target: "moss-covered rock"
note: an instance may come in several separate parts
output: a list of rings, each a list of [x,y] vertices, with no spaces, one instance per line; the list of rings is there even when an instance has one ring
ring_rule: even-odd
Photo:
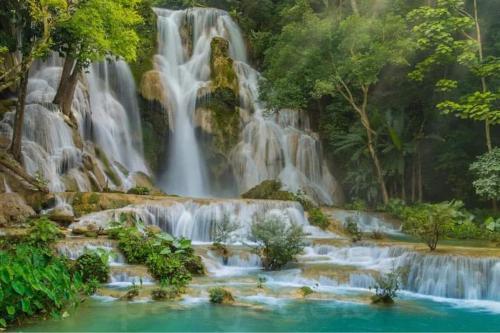
[[[211,83],[213,90],[220,88],[227,88],[233,91],[237,96],[239,91],[238,78],[234,67],[234,63],[229,54],[229,42],[225,39],[221,37],[214,37],[211,42],[211,56],[210,60],[211,74]]]

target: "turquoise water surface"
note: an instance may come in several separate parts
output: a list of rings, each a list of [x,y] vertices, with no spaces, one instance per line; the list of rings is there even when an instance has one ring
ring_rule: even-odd
[[[436,302],[426,299],[400,299],[396,305],[389,307],[332,301],[279,301],[258,307],[212,305],[204,301],[192,304],[186,303],[164,303],[160,302],[140,303],[129,303],[120,301],[106,302],[91,300],[82,305],[67,318],[63,320],[50,320],[23,327],[21,331],[210,331],[426,331],[446,331],[450,332],[469,331],[500,331],[500,314],[476,308],[465,308],[447,303]]]

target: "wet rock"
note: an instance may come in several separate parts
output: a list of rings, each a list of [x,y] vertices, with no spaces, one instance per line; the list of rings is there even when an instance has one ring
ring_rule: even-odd
[[[22,224],[29,218],[35,216],[36,214],[32,207],[28,206],[24,198],[17,193],[2,193],[0,196],[0,226],[10,226]]]
[[[74,222],[75,218],[73,213],[67,210],[60,208],[54,208],[49,215],[49,219],[61,225],[66,226],[67,226]]]

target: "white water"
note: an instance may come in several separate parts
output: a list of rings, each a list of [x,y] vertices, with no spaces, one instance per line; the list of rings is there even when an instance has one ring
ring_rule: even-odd
[[[62,60],[54,54],[47,61],[38,63],[33,66],[28,84],[23,135],[22,150],[25,169],[33,176],[38,174],[46,180],[51,191],[58,192],[66,190],[68,182],[74,182],[79,191],[88,191],[92,189],[90,178],[96,178],[92,172],[83,170],[83,158],[85,154],[93,154],[93,143],[104,150],[113,167],[121,180],[125,189],[132,185],[126,173],[116,166],[121,165],[130,172],[139,171],[147,172],[142,157],[142,136],[140,132],[140,122],[133,79],[127,64],[121,61],[92,66],[87,82],[78,82],[72,105],[72,112],[78,124],[78,132],[83,140],[88,140],[90,144],[85,143],[80,149],[74,141],[74,133],[57,107],[51,103],[56,93],[62,69]],[[14,112],[8,112],[0,124],[0,134],[11,138]],[[114,82],[109,78],[108,72],[115,78]],[[102,72],[97,68],[104,68]],[[111,181],[107,181],[112,186]]]
[[[130,213],[143,221],[145,225],[157,225],[164,231],[176,237],[185,237],[197,243],[213,243],[217,225],[226,217],[239,228],[230,234],[229,244],[252,243],[250,228],[252,223],[256,217],[276,217],[288,223],[292,223],[303,226],[305,231],[313,235],[317,233],[321,234],[318,228],[309,225],[300,204],[294,202],[260,201],[249,203],[239,200],[227,200],[204,203],[199,203],[192,201],[188,201],[181,203],[174,203],[168,206],[157,204],[129,206],[121,209],[105,211],[87,215],[80,218],[78,222],[72,224],[70,228],[92,224],[106,228],[110,221],[118,220],[120,213]]]
[[[347,224],[348,219],[352,219],[358,226],[359,230],[364,233],[379,232],[386,234],[395,235],[402,235],[401,229],[401,225],[398,226],[387,221],[373,213],[364,212],[358,211],[351,211],[335,209],[331,214],[333,218],[340,221],[345,228]]]
[[[195,134],[194,116],[198,91],[209,84],[210,76],[210,43],[213,37],[222,37],[229,41],[230,56],[235,62],[235,69],[238,75],[242,108],[251,118],[243,117],[244,126],[241,136],[241,142],[236,146],[231,154],[230,160],[240,193],[244,192],[266,179],[279,179],[284,184],[284,188],[294,192],[301,190],[319,202],[327,204],[339,203],[342,197],[337,184],[322,157],[320,144],[316,134],[310,131],[307,115],[298,111],[282,110],[271,116],[265,114],[265,109],[258,97],[258,82],[260,74],[248,65],[244,40],[238,26],[226,12],[215,9],[192,8],[181,12],[157,8],[160,51],[155,58],[156,68],[162,72],[170,105],[174,125],[171,137],[167,171],[163,178],[163,187],[167,192],[199,197],[213,194],[206,180],[206,169]],[[188,24],[192,33],[192,53],[189,54],[182,36],[183,24]]]

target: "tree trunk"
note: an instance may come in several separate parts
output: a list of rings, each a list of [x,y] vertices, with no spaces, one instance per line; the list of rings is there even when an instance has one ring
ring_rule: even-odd
[[[350,0],[353,13],[356,15],[359,15],[359,11],[357,3],[357,0]]]
[[[22,137],[24,121],[25,103],[29,73],[29,68],[26,63],[23,63],[21,70],[21,78],[19,88],[18,96],[16,104],[16,112],[14,120],[13,130],[13,134],[11,144],[9,151],[18,162],[22,163]]]
[[[64,63],[63,69],[60,82],[58,88],[56,95],[54,99],[53,103],[59,105],[64,115],[70,116],[71,112],[71,107],[74,93],[78,79],[78,75],[80,70],[78,64],[75,64],[74,59],[67,57]]]
[[[384,204],[387,204],[389,201],[389,197],[382,170],[378,155],[376,151],[374,146],[373,131],[371,128],[368,117],[364,108],[361,115],[363,124],[366,130],[367,134],[367,140],[368,140],[367,144],[369,152],[374,163],[377,179],[380,187],[383,200]]]

